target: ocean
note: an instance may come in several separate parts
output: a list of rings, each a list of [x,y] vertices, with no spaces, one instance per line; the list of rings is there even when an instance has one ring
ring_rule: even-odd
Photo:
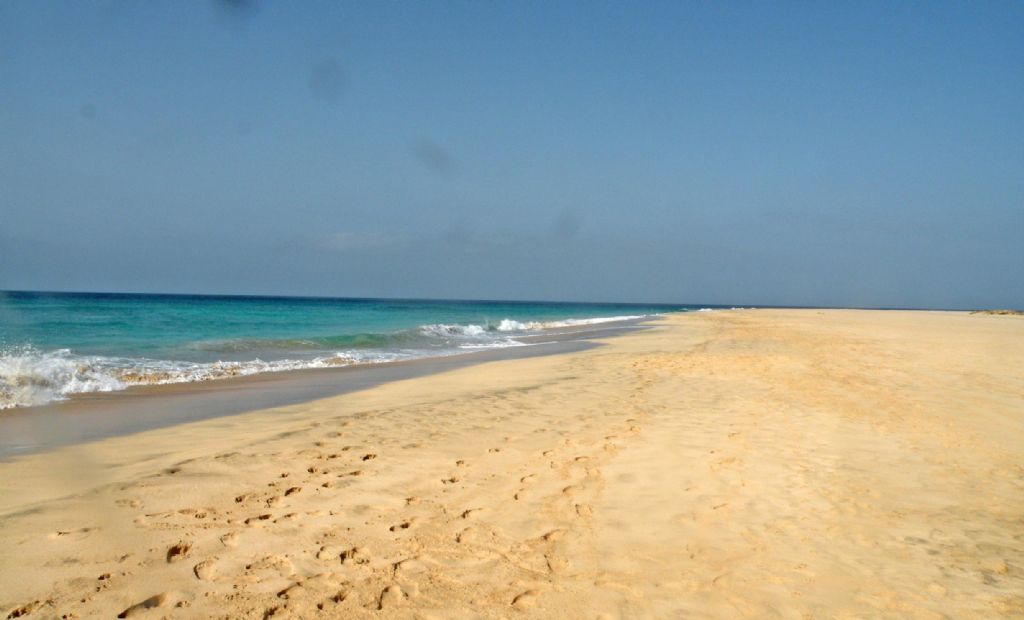
[[[533,346],[548,336],[609,323],[647,318],[665,313],[699,309],[683,305],[670,305],[374,299],[84,293],[0,292],[0,409],[38,405],[65,399],[76,393],[122,390],[132,386],[204,381],[266,372],[372,364],[459,354],[496,348]]]

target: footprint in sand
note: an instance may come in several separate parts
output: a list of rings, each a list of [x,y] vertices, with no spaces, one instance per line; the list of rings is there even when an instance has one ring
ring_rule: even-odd
[[[336,594],[328,598],[328,599],[317,604],[317,610],[323,611],[331,606],[338,605],[349,599],[350,593],[346,591],[338,591]]]
[[[384,589],[379,596],[377,608],[378,611],[397,606],[404,601],[407,596],[397,584],[393,584]]]
[[[536,606],[540,593],[538,590],[531,589],[523,592],[514,597],[511,603],[512,607],[519,609],[527,609]]]
[[[546,555],[545,558],[550,573],[563,573],[569,568],[569,561],[560,556],[550,555]]]
[[[408,578],[428,572],[428,565],[422,560],[430,558],[418,556],[417,557],[409,558],[395,562],[392,566],[393,571],[396,576],[400,576],[404,578]],[[417,590],[419,586],[415,586],[415,582],[411,582]]]
[[[253,526],[261,524],[263,522],[270,520],[273,516],[270,514],[263,514],[245,519],[244,524],[248,526]]]
[[[198,579],[205,581],[212,581],[215,577],[216,573],[215,569],[216,557],[198,562],[193,568],[193,572]]]
[[[129,618],[141,615],[150,609],[169,606],[175,603],[177,598],[173,593],[165,592],[150,597],[141,602],[130,607],[118,614],[117,618]]]
[[[20,618],[29,615],[43,605],[41,601],[36,600],[36,601],[31,602],[17,607],[6,616],[8,619],[15,618]]]
[[[392,532],[397,532],[408,529],[413,525],[414,520],[408,520],[410,521],[403,522],[399,524],[393,525],[388,529]]]
[[[340,559],[343,564],[354,564],[359,565],[364,564],[368,564],[370,560],[370,553],[366,548],[360,547],[354,547],[344,551],[340,555]]]
[[[297,598],[302,595],[305,589],[302,583],[294,583],[283,590],[282,590],[277,593],[277,598],[288,599]]]
[[[166,561],[170,563],[186,558],[190,555],[192,548],[191,543],[185,542],[179,542],[168,549],[166,553]]]
[[[263,573],[275,573],[280,577],[289,577],[295,574],[295,568],[292,562],[286,557],[278,555],[270,555],[262,558],[245,566],[246,576],[251,579],[256,578],[259,582],[258,576]]]

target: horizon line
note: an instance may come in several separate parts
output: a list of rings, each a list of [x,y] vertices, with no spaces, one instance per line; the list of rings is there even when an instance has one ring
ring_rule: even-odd
[[[650,306],[672,306],[688,308],[738,309],[877,310],[914,311],[946,311],[965,312],[991,310],[995,308],[935,308],[888,306],[830,306],[784,305],[766,304],[700,304],[673,302],[574,301],[570,300],[442,298],[402,297],[307,295],[224,293],[188,293],[111,291],[0,289],[0,294],[71,295],[175,297],[206,297],[236,299],[283,299],[337,301],[378,301],[448,303],[454,302],[525,304],[584,305]]]

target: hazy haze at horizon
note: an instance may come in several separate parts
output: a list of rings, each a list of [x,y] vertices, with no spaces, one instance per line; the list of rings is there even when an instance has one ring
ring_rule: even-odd
[[[809,4],[419,3],[233,3],[30,2],[0,4],[0,289],[849,306],[1023,307],[1024,301],[1024,5],[1004,2],[947,5],[860,3]]]

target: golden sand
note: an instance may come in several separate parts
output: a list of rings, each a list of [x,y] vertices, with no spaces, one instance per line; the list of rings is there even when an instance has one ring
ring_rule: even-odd
[[[583,353],[489,363],[309,403],[114,438],[0,463],[0,613],[33,617],[414,618],[663,618],[667,617],[902,618],[1024,617],[1024,321],[1022,317],[918,312],[756,310],[677,315]]]

